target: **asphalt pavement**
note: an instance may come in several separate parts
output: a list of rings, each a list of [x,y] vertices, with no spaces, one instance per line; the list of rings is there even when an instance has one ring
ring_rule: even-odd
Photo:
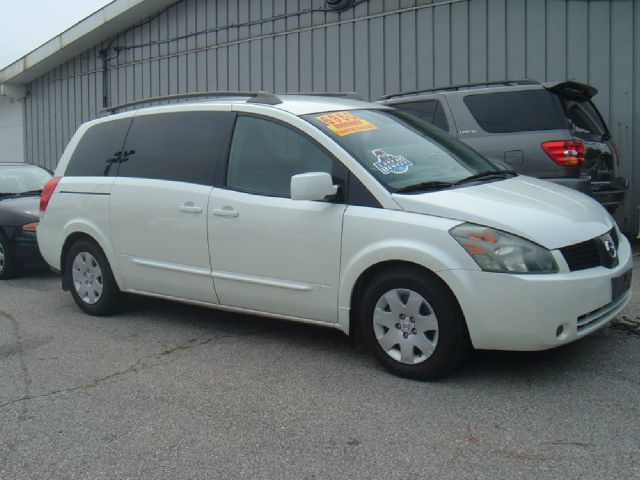
[[[141,298],[131,299],[125,313],[109,318],[89,317],[80,311],[52,273],[42,272],[0,284],[0,479],[245,479],[542,479],[640,479],[640,257],[635,257],[633,301],[613,324],[580,341],[555,350],[533,353],[475,352],[451,377],[435,383],[414,382],[389,375],[362,348],[353,348],[348,338],[337,331]]]

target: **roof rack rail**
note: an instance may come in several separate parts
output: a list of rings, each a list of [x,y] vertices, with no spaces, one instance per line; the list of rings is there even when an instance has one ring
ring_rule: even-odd
[[[293,92],[289,93],[285,93],[282,95],[290,95],[299,96],[297,95],[328,97],[337,97],[358,100],[364,100],[364,98],[356,92]]]
[[[246,91],[214,91],[212,92],[196,92],[154,97],[125,103],[104,108],[102,112],[114,113],[119,110],[134,106],[163,101],[167,101],[196,98],[219,97],[249,97],[247,103],[256,103],[272,105],[276,105],[282,103],[282,99],[271,93],[263,91],[252,92]]]
[[[438,87],[426,89],[421,89],[413,91],[401,92],[382,96],[376,100],[378,101],[385,100],[392,98],[431,92],[442,91],[452,91],[475,87],[503,85],[507,86],[510,85],[540,85],[540,83],[534,80],[524,79],[517,80],[510,80],[494,81],[460,84],[442,87]]]

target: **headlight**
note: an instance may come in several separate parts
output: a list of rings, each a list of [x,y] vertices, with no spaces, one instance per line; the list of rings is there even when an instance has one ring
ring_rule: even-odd
[[[450,230],[450,233],[471,256],[483,271],[510,273],[554,273],[559,270],[550,251],[534,243],[514,235],[487,227],[470,224],[462,224]]]

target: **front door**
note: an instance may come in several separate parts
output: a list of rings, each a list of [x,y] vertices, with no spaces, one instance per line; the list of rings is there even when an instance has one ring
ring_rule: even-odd
[[[212,273],[220,304],[252,310],[331,323],[336,322],[342,226],[346,205],[335,201],[295,201],[290,199],[290,180],[292,175],[309,172],[327,172],[335,175],[340,166],[335,159],[304,134],[279,122],[251,116],[238,116],[229,157],[226,188],[214,188],[211,194],[209,213],[209,231]]]

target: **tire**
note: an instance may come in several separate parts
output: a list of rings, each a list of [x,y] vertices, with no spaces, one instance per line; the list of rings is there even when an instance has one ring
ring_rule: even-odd
[[[0,231],[0,280],[5,280],[13,278],[17,275],[18,271],[14,254],[13,249],[9,241],[4,232]]]
[[[108,316],[120,310],[124,302],[124,294],[119,290],[108,262],[102,250],[98,245],[91,241],[83,239],[75,242],[67,252],[64,272],[66,285],[68,285],[75,302],[85,313],[95,316]]]
[[[357,315],[360,333],[367,348],[386,369],[398,376],[418,380],[434,380],[445,376],[464,360],[470,348],[469,336],[462,312],[455,298],[439,279],[419,269],[400,267],[385,271],[372,279],[366,287],[360,299]]]

